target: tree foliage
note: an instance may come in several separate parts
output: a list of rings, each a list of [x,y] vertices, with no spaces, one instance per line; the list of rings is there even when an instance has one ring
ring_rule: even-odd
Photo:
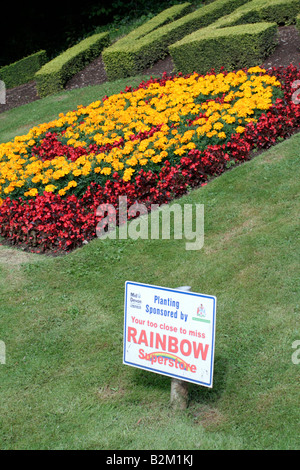
[[[5,6],[5,13],[1,16],[3,20],[0,30],[0,42],[1,46],[0,61],[0,67],[9,64],[41,49],[45,49],[51,58],[93,33],[96,28],[110,23],[114,21],[124,21],[150,13],[157,13],[168,6],[181,2],[174,0],[132,0],[127,1],[119,0],[86,0],[80,4],[73,1],[59,2],[55,0],[50,2],[21,2]]]

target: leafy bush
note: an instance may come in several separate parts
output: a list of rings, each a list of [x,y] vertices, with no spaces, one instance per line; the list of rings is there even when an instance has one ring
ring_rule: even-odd
[[[197,31],[178,42],[170,47],[170,51],[177,70],[185,74],[190,73],[196,70],[200,73],[206,73],[211,69],[220,70],[222,66],[229,70],[253,66],[262,61],[266,55],[268,55],[275,45],[275,36],[277,31],[277,27],[275,23],[255,23],[257,24],[235,26],[221,29],[207,28]]]
[[[296,26],[300,34],[300,14],[299,14],[296,19]]]
[[[109,43],[109,33],[104,32],[89,37],[64,52],[57,57],[46,64],[36,73],[35,77],[39,96],[42,97],[61,91],[68,79],[80,71],[93,60],[99,56],[102,51]]]
[[[151,40],[150,46],[146,51],[145,46],[145,38],[147,47],[147,37],[155,31],[160,31],[161,27],[175,20],[190,11],[191,7],[190,3],[174,6],[165,10],[118,41],[103,51],[103,59],[105,66],[108,79],[112,80],[136,74],[144,68],[157,60],[159,56],[155,50],[151,50]]]
[[[280,25],[286,24],[295,23],[296,16],[300,9],[300,0],[257,0],[258,6],[257,8],[262,21],[275,22]]]
[[[191,5],[187,3],[169,8],[145,24],[103,51],[103,59],[109,80],[112,80],[136,74],[168,54],[168,46],[194,31],[198,29],[209,25],[225,14],[227,14],[246,2],[248,0],[217,0],[182,17],[190,9]]]
[[[35,73],[46,63],[47,59],[46,51],[41,50],[14,63],[3,67],[0,70],[0,78],[5,84],[7,89],[15,87],[21,85],[30,81],[34,79]]]
[[[300,8],[300,0],[253,0],[241,6],[227,16],[223,16],[207,28],[196,31],[174,44],[170,45],[169,50],[177,71],[189,73],[195,70],[206,74],[212,67],[217,69],[223,66],[230,70],[236,67],[248,67],[262,62],[265,57],[269,54],[275,45],[276,24],[280,25],[293,23]]]
[[[295,23],[295,18],[300,9],[300,0],[252,0],[239,8],[229,15],[219,19],[213,26],[216,27],[222,27],[238,25],[249,23],[264,22],[274,22],[279,25]]]

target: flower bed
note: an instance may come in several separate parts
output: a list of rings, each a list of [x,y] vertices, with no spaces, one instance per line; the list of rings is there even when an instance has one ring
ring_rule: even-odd
[[[148,205],[166,203],[183,194],[189,189],[206,183],[209,177],[221,174],[231,165],[249,159],[253,149],[264,149],[289,136],[300,126],[300,106],[292,102],[292,83],[300,77],[300,70],[291,66],[265,71],[259,67],[233,72],[211,73],[204,76],[196,74],[151,80],[134,90],[128,88],[123,92],[60,116],[57,120],[32,128],[28,134],[0,145],[0,234],[14,244],[23,244],[36,251],[68,251],[95,237],[97,223],[96,208],[103,203],[112,203],[117,208],[119,195],[127,195],[129,206],[137,201]]]

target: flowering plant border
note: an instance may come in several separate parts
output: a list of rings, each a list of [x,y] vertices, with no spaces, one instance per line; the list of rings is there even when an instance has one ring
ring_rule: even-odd
[[[105,202],[114,205],[117,211],[119,196],[127,195],[128,207],[136,202],[145,204],[150,209],[151,204],[164,204],[187,193],[190,189],[205,185],[211,176],[219,176],[233,164],[239,164],[250,159],[254,150],[264,150],[289,137],[300,128],[300,105],[292,101],[294,81],[300,80],[300,69],[291,65],[287,68],[281,67],[269,69],[266,73],[274,76],[281,82],[284,96],[277,99],[270,109],[262,114],[256,123],[251,122],[247,124],[243,133],[234,133],[226,144],[208,146],[205,150],[192,149],[175,165],[166,160],[158,175],[150,170],[141,169],[134,180],[124,181],[116,171],[104,185],[91,183],[81,198],[73,194],[64,198],[49,191],[30,200],[5,198],[0,208],[0,234],[10,244],[23,246],[30,251],[59,253],[71,251],[96,237],[96,229],[99,219],[96,214],[97,207]],[[158,82],[162,85],[173,78],[165,74],[162,79],[151,79],[140,84],[138,88],[147,87],[150,83]],[[125,92],[134,90],[127,86]]]

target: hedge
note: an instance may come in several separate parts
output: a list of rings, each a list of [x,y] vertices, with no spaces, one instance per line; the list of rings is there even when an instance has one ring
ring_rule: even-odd
[[[103,51],[102,55],[106,70],[107,75],[109,80],[120,78],[137,74],[147,67],[151,65],[168,54],[168,46],[184,37],[194,31],[214,23],[220,17],[231,12],[235,9],[250,0],[215,0],[214,2],[204,6],[182,17],[186,10],[190,8],[190,4],[188,3],[169,8],[151,20],[147,23]],[[175,12],[181,17],[175,20]],[[153,29],[156,20],[156,25],[163,25]],[[180,6],[183,10],[177,10]],[[175,21],[172,21],[171,14]],[[169,18],[168,23],[166,18]]]
[[[47,56],[45,50],[41,50],[22,59],[16,62],[6,66],[0,68],[0,79],[5,83],[6,89],[12,88],[34,80],[35,73],[47,62]]]
[[[231,26],[250,23],[263,22],[274,22],[280,25],[284,25],[294,23],[297,15],[300,10],[300,0],[253,0],[248,3],[238,8],[231,14],[217,20],[213,26],[216,27],[225,27],[231,25]]]
[[[300,34],[300,13],[296,18],[296,26]]]
[[[262,21],[275,22],[279,25],[285,25],[295,23],[296,17],[300,10],[300,0],[256,0],[258,4],[258,11]]]
[[[271,37],[266,39],[265,46],[260,38],[266,34],[258,28],[258,24],[264,24],[271,23],[277,25],[295,23],[297,14],[300,10],[300,0],[253,0],[241,6],[227,16],[224,16],[209,26],[191,34],[169,47],[169,51],[172,57],[176,70],[185,73],[190,73],[194,71],[206,73],[212,68],[220,67],[219,62],[220,57],[224,58],[224,66],[230,70],[237,67],[256,65],[262,62],[264,58],[268,55],[275,45],[275,38],[273,32],[273,27],[270,31]],[[225,47],[224,44],[228,44],[229,27],[241,26],[251,24],[245,31],[245,36],[241,35],[236,29],[237,35],[232,35],[232,40],[236,45],[235,53],[231,46]],[[248,59],[246,53],[245,46],[249,38],[248,34],[255,25],[254,31],[256,39],[252,46],[249,42],[249,50]],[[212,38],[215,50],[212,53],[212,48],[206,40],[208,37]],[[240,38],[242,44],[238,44],[237,36]],[[218,33],[213,33],[213,31],[221,31]],[[214,61],[210,60],[214,57]],[[224,35],[224,42],[222,38]]]
[[[152,62],[152,55],[150,50],[150,57],[138,53],[141,40],[147,37],[154,31],[158,30],[163,26],[174,21],[192,10],[192,5],[187,2],[182,4],[173,6],[165,10],[144,24],[134,30],[124,37],[120,39],[104,51],[102,55],[108,79],[113,80],[119,78],[123,78],[134,75],[142,70],[142,64],[143,60],[146,66]]]
[[[204,74],[213,68],[217,71],[223,67],[227,70],[254,66],[260,63],[270,52],[274,46],[277,29],[276,23],[257,23],[249,25],[241,25],[225,28],[208,28],[198,31],[178,42],[170,47],[172,57],[176,65],[176,69],[185,74],[191,73],[196,70],[199,74]]]
[[[93,35],[85,39],[76,45],[70,48],[43,66],[35,75],[37,90],[40,97],[43,97],[61,91],[68,80],[101,54],[102,50],[109,45],[109,33],[105,32]]]

